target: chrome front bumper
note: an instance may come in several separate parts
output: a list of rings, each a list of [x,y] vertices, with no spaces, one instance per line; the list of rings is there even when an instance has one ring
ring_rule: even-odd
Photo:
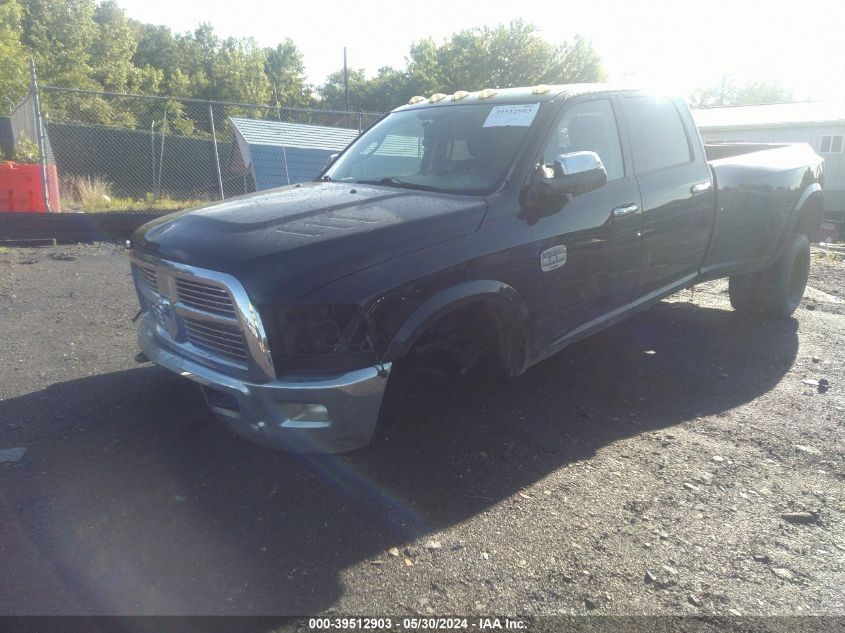
[[[291,376],[264,382],[251,382],[229,376],[166,349],[156,339],[156,323],[150,314],[145,314],[139,329],[138,342],[143,352],[152,362],[199,384],[210,409],[229,429],[244,437],[267,447],[302,452],[346,452],[365,446],[370,442],[375,428],[391,364],[380,367],[371,367],[331,376]],[[327,415],[313,420],[287,417],[291,407],[298,404],[322,405]]]

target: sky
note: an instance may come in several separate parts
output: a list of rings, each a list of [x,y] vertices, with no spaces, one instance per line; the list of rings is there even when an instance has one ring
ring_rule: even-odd
[[[303,53],[309,82],[318,85],[330,73],[342,67],[343,46],[348,48],[349,66],[374,74],[380,66],[403,67],[411,43],[429,36],[440,42],[460,29],[505,23],[520,18],[539,27],[541,36],[555,44],[581,34],[592,42],[602,57],[611,81],[630,83],[667,93],[688,96],[697,87],[719,84],[723,75],[746,79],[769,77],[779,80],[797,100],[845,98],[845,0],[694,1],[586,0],[503,1],[411,0],[282,1],[271,3],[254,0],[207,0],[203,2],[179,0],[117,0],[129,16],[140,21],[166,25],[178,32],[193,30],[200,22],[210,22],[219,36],[254,37],[261,46],[272,46],[289,36]]]

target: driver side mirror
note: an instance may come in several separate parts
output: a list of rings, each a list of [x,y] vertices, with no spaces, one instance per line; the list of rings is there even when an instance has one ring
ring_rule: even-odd
[[[591,151],[579,151],[559,155],[555,161],[553,170],[554,174],[552,179],[560,192],[575,195],[588,192],[603,186],[607,181],[607,172],[598,154]]]
[[[589,192],[604,186],[607,181],[607,172],[598,154],[591,151],[578,151],[559,155],[556,159],[552,168],[541,166],[539,176],[531,186],[528,193],[527,204],[534,216],[541,217],[551,214],[559,210],[574,196]]]

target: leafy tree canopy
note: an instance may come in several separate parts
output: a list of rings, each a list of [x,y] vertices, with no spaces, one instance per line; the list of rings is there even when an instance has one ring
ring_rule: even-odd
[[[735,106],[742,105],[757,105],[784,102],[792,100],[792,95],[774,79],[754,79],[741,84],[732,78],[726,76],[721,83],[709,87],[697,89],[690,99],[691,107]]]
[[[29,79],[27,71],[26,50],[21,40],[22,30],[23,8],[17,0],[6,0],[0,4],[0,98],[4,97],[2,106],[4,110],[11,102],[15,102],[27,92]]]
[[[104,92],[134,93],[244,102],[261,104],[304,105],[313,103],[312,88],[305,83],[303,57],[291,40],[286,40],[274,48],[260,48],[252,38],[218,38],[210,24],[200,24],[194,32],[175,34],[167,27],[141,23],[130,19],[114,0],[3,0],[0,4],[0,98],[16,101],[28,90],[28,58],[33,57],[42,84]],[[73,116],[76,120],[112,124],[135,124],[145,118],[142,113],[115,108],[112,102],[95,96],[82,100],[69,95],[51,94],[47,106],[52,117]]]
[[[345,109],[343,72],[334,73],[316,89],[305,81],[303,54],[289,38],[272,47],[261,47],[251,38],[220,38],[210,24],[202,23],[193,32],[175,33],[165,26],[141,23],[128,17],[114,0],[4,0],[0,4],[0,97],[14,101],[27,91],[27,58],[34,58],[41,83],[100,92],[132,93],[285,106],[319,105],[336,109]],[[605,75],[599,56],[589,42],[578,36],[570,42],[551,44],[540,37],[535,26],[516,20],[510,24],[459,31],[440,44],[428,38],[411,44],[404,68],[382,67],[371,78],[359,69],[349,70],[350,106],[353,110],[385,111],[407,101],[412,95],[491,87],[604,80]],[[50,93],[45,106],[50,117],[95,123],[144,126],[162,118],[151,104],[118,105],[114,99]],[[189,132],[196,117],[190,115],[179,101],[168,102],[168,123]]]
[[[353,109],[385,111],[403,103],[416,94],[429,95],[435,92],[449,93],[463,89],[501,88],[528,85],[600,81],[606,78],[600,57],[590,43],[578,35],[572,41],[555,45],[542,39],[533,25],[518,20],[506,25],[470,29],[457,32],[440,45],[427,38],[412,44],[404,71],[388,67],[381,68],[374,77],[366,78],[362,70],[349,71],[350,105]],[[318,91],[323,101],[335,109],[344,108],[343,72],[332,73]]]

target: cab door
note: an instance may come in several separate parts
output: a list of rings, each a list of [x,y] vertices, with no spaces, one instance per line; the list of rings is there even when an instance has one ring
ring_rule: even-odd
[[[596,151],[604,164],[608,178],[606,185],[589,192],[574,196],[555,213],[539,219],[533,227],[539,252],[539,278],[533,300],[537,345],[542,349],[560,342],[581,330],[603,321],[632,300],[640,265],[641,247],[641,204],[639,188],[629,166],[629,152],[619,133],[618,114],[613,98],[602,96],[573,100],[565,105],[551,129],[541,159],[543,165],[550,166],[560,154],[582,151]]]
[[[631,141],[634,168],[642,195],[643,262],[635,299],[645,299],[667,293],[685,286],[697,276],[709,242],[715,211],[715,195],[709,167],[702,153],[701,144],[693,142],[690,134],[695,128],[686,106],[668,98],[637,95],[622,95],[619,100]]]

